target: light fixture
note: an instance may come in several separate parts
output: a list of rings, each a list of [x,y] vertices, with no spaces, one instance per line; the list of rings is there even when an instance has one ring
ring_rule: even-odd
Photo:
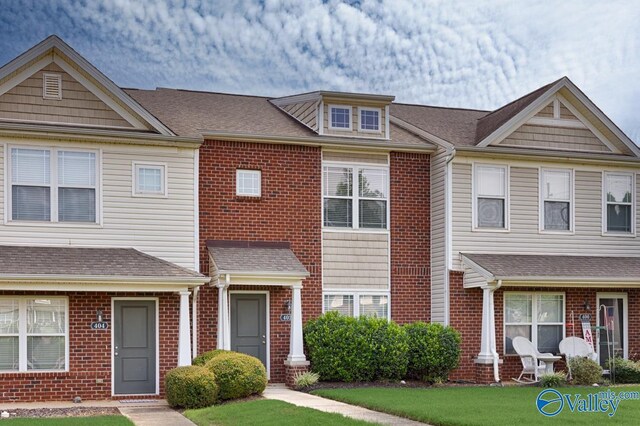
[[[96,322],[103,322],[103,314],[102,310],[99,310],[99,308],[96,312]]]
[[[586,311],[590,311],[591,309],[591,307],[587,299],[585,299],[583,305],[583,306],[585,310]]]
[[[290,300],[286,300],[284,303],[285,308],[286,308],[289,313],[291,312],[291,302]]]

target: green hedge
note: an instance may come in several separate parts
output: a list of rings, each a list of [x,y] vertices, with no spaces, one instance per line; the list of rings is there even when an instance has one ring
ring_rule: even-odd
[[[575,384],[582,385],[590,385],[602,382],[603,369],[598,363],[588,358],[580,357],[574,357],[570,359],[569,363],[572,379]]]
[[[640,383],[640,363],[617,357],[614,359],[609,359],[609,369],[616,375],[612,378],[617,383],[630,383],[635,384]]]
[[[217,350],[212,350],[201,354],[194,358],[192,362],[192,365],[204,366],[208,361],[222,354],[231,353],[236,353],[236,352],[220,349],[215,349]]]
[[[449,372],[458,367],[460,355],[460,335],[454,328],[436,323],[427,324],[421,321],[405,325],[404,328],[407,334],[409,346],[407,377],[430,382],[443,382],[447,380]]]
[[[255,394],[259,394],[263,392],[267,384],[267,379],[266,370],[261,361],[254,357],[245,354],[233,352],[219,354],[205,363],[205,367],[213,373],[219,388],[219,399],[226,400],[246,397]]]
[[[179,367],[168,371],[165,377],[165,391],[167,401],[171,407],[193,408],[201,408],[213,405],[218,400],[218,386],[214,374],[209,370],[200,366],[187,366],[185,367]]]

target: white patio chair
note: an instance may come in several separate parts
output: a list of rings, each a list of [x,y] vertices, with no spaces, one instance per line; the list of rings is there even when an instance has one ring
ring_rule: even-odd
[[[520,383],[535,383],[539,381],[540,375],[544,374],[546,368],[546,364],[538,359],[539,356],[552,356],[553,354],[548,353],[540,354],[531,341],[521,336],[517,337],[513,338],[512,343],[515,351],[520,357],[523,366],[523,370],[518,378],[514,380]],[[523,376],[529,376],[529,378],[523,378]]]
[[[571,377],[570,359],[576,357],[583,357],[588,358],[594,361],[597,361],[597,353],[594,352],[592,347],[583,338],[577,337],[567,337],[560,342],[559,347],[560,353],[565,356],[569,377]]]

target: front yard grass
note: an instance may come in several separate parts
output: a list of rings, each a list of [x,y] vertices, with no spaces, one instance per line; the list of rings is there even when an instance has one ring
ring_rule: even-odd
[[[4,419],[0,420],[1,425],[7,424],[13,426],[83,426],[87,425],[96,426],[133,426],[133,424],[130,420],[123,416],[117,415],[108,415],[106,416],[69,417],[60,417],[38,418],[29,417],[21,418]]]
[[[349,426],[368,425],[372,423],[347,418],[339,414],[327,413],[312,409],[296,406],[282,401],[262,399],[233,402],[201,409],[189,410],[185,411],[184,415],[199,426],[220,425],[249,425],[274,426],[278,425],[287,426],[345,425]]]
[[[603,413],[585,413],[571,412],[566,403],[562,412],[554,417],[546,417],[539,413],[536,407],[536,398],[543,388],[535,387],[511,387],[449,387],[427,388],[386,388],[373,387],[338,389],[322,389],[311,392],[316,395],[436,425],[537,425],[543,423],[578,425],[598,425],[604,422],[613,422],[617,425],[637,425],[640,418],[640,400],[623,400],[620,404],[615,415],[611,417]],[[574,387],[557,389],[562,393],[579,394],[584,395],[610,389],[614,391],[640,391],[640,386],[610,387]]]

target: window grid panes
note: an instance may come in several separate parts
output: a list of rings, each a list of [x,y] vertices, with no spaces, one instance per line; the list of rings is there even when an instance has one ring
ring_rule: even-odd
[[[256,196],[256,197],[261,195],[261,171],[257,170],[237,170],[236,177],[236,195],[243,196]]]
[[[351,107],[339,107],[331,106],[330,109],[330,127],[337,129],[351,129]]]
[[[563,231],[570,231],[572,226],[571,211],[572,213],[572,172],[569,170],[542,170],[541,187],[543,202],[543,210],[542,214],[543,224],[542,229],[546,230]]]
[[[506,167],[502,166],[476,165],[475,170],[474,184],[476,196],[476,226],[480,228],[506,229],[507,179],[507,171]]]
[[[353,295],[324,295],[324,308],[325,312],[334,311],[346,316],[354,316],[354,311],[353,307],[354,303]]]
[[[606,232],[633,233],[633,174],[611,173],[605,173],[605,180]]]
[[[374,131],[376,132],[380,130],[380,110],[362,109],[360,111],[360,130],[369,131]]]
[[[564,338],[564,295],[558,294],[537,293],[533,294],[505,293],[504,300],[505,354],[515,354],[512,343],[514,337],[521,336],[527,338],[543,353],[559,353],[559,342]]]
[[[157,165],[135,164],[135,175],[136,180],[135,185],[135,193],[139,195],[165,195],[166,191],[165,184],[165,175],[166,171],[164,165]]]
[[[11,178],[12,186],[11,190],[12,202],[11,216],[13,220],[37,221],[51,221],[51,155],[49,150],[12,148],[11,153]]]
[[[343,315],[356,317],[361,316],[368,316],[389,319],[389,298],[388,294],[381,294],[369,293],[365,292],[357,292],[333,294],[324,294],[323,298],[324,302],[323,306],[324,312],[335,311]]]

